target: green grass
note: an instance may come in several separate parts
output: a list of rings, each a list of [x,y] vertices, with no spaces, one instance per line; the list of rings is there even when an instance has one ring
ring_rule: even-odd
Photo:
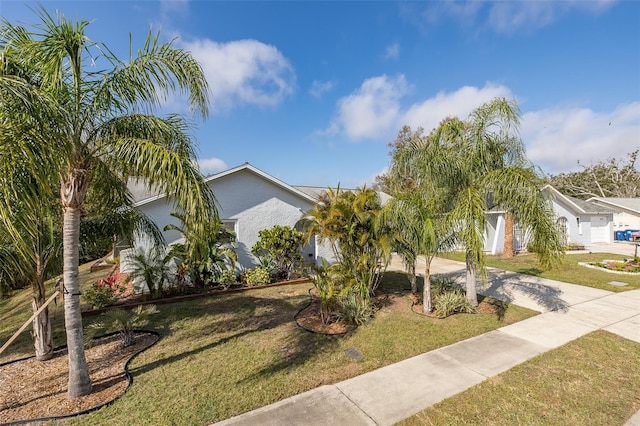
[[[295,313],[307,304],[310,284],[276,287],[210,297],[179,303],[159,306],[160,313],[152,316],[149,327],[158,331],[164,336],[154,347],[138,356],[129,366],[135,380],[128,392],[113,404],[95,413],[70,421],[75,424],[203,424],[221,420],[325,384],[334,383],[424,352],[462,340],[532,316],[537,313],[515,306],[509,306],[502,321],[494,315],[456,315],[443,320],[429,318],[413,313],[410,309],[411,301],[398,290],[409,285],[404,274],[387,273],[383,285],[390,298],[397,302],[378,311],[374,319],[345,336],[328,336],[310,333],[298,327],[294,320]],[[358,362],[345,354],[345,349],[355,349],[364,356]],[[0,324],[4,319],[6,300],[0,306]]]
[[[611,273],[579,265],[578,262],[598,262],[605,259],[612,260],[622,260],[626,256],[604,253],[582,253],[565,255],[563,264],[558,268],[550,270],[542,270],[536,256],[532,254],[520,254],[509,259],[498,256],[485,256],[486,266],[550,279],[616,292],[620,292],[640,288],[640,275],[623,275]],[[440,255],[446,258],[460,261],[464,261],[464,253],[458,252],[453,252]],[[628,283],[627,287],[620,287],[607,284],[612,281]]]
[[[401,426],[418,425],[520,425],[623,425],[640,407],[640,344],[604,331],[596,331],[556,349],[538,356],[505,372],[429,408],[400,423]]]

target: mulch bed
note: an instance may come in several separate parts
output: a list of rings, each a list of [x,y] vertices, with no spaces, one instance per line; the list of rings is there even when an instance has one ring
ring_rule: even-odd
[[[316,289],[312,288],[309,292],[311,299],[310,304],[296,314],[295,319],[298,325],[308,331],[321,334],[334,335],[344,334],[357,328],[357,325],[335,320],[327,324],[323,323],[321,319],[320,312],[321,307],[320,300],[317,296]],[[388,304],[388,298],[386,294],[380,291],[373,297],[374,309],[379,310]]]
[[[53,358],[43,362],[30,358],[9,363],[0,366],[0,422],[7,423],[45,417],[68,416],[101,406],[112,401],[124,393],[129,384],[129,378],[124,367],[131,358],[157,341],[160,336],[146,332],[139,332],[135,337],[134,344],[126,348],[121,348],[119,335],[112,335],[95,339],[92,347],[85,349],[89,372],[93,385],[93,392],[89,395],[71,400],[67,399],[68,373],[68,354],[66,348],[56,350]]]

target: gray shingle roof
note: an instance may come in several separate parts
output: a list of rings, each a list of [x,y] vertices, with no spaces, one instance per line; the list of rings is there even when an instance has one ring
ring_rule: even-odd
[[[613,209],[603,206],[587,201],[582,200],[577,198],[565,195],[565,197],[575,204],[585,212],[585,214],[610,214],[614,213]]]

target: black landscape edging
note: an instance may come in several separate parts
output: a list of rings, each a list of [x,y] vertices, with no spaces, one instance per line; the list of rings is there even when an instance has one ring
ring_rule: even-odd
[[[151,334],[159,337],[147,347],[142,349],[131,356],[125,364],[124,369],[128,382],[127,386],[122,393],[106,403],[74,413],[64,415],[34,418],[15,421],[7,423],[0,423],[0,426],[26,424],[34,422],[41,422],[65,419],[83,415],[96,411],[113,403],[125,394],[128,390],[133,382],[133,378],[128,369],[129,363],[139,355],[154,346],[162,337],[160,333],[152,330],[135,330],[136,333],[143,334]],[[31,356],[22,359],[14,360],[0,364],[2,366],[17,362],[27,360],[36,356]],[[118,332],[112,332],[96,338],[97,339],[108,337],[120,333]],[[61,350],[67,347],[67,345],[63,345],[53,350]]]
[[[89,317],[101,314],[110,310],[117,309],[132,309],[138,306],[149,305],[162,305],[198,299],[217,295],[235,293],[268,288],[306,283],[312,282],[306,278],[284,281],[265,285],[253,286],[247,286],[223,290],[214,290],[203,293],[199,293],[172,297],[163,299],[155,299],[136,302],[132,303],[116,304],[103,308],[84,311],[81,313],[83,317]]]

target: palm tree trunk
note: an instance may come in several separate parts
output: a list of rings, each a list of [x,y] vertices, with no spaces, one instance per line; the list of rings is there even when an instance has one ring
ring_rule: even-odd
[[[408,265],[408,273],[410,281],[412,294],[417,294],[418,291],[417,286],[417,279],[415,262],[413,263]]]
[[[467,251],[466,254],[466,299],[474,305],[472,306],[478,306],[477,295],[477,288],[476,271],[476,267],[473,255],[471,252]]]
[[[511,213],[507,212],[505,216],[505,229],[504,248],[503,257],[508,258],[512,258],[514,255],[514,242],[513,238],[514,236],[513,217]]]
[[[431,260],[427,256],[426,263],[424,280],[423,293],[423,313],[432,313],[431,293],[430,270],[430,266]]]
[[[74,169],[62,183],[61,196],[64,208],[63,215],[63,280],[65,292],[64,298],[65,314],[65,327],[67,338],[69,372],[68,389],[68,398],[71,399],[90,394],[92,390],[92,384],[90,379],[84,350],[83,329],[80,303],[79,274],[79,234],[81,206],[85,198],[88,185],[87,174],[85,170]]]
[[[41,361],[50,360],[53,356],[53,347],[51,323],[48,308],[47,306],[33,321],[32,326],[33,329],[32,334],[34,345],[36,360]],[[41,259],[38,255],[36,258],[36,275],[32,284],[33,295],[32,306],[34,314],[45,303],[46,299],[45,287],[43,279],[44,273],[44,266]]]
[[[36,360],[41,361],[45,361],[51,359],[54,354],[53,347],[51,323],[48,308],[45,308],[33,321],[33,334],[32,334],[34,345]],[[33,311],[36,312],[45,302],[45,298],[38,295],[34,295],[32,306]]]

